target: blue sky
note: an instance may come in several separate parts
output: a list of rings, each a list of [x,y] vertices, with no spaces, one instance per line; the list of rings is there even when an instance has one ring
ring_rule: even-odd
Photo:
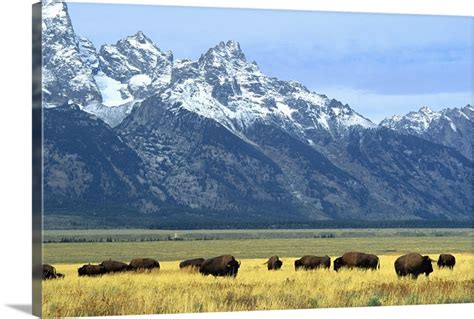
[[[474,17],[446,17],[436,16],[340,13],[241,9],[191,8],[135,5],[68,3],[69,11],[76,33],[90,39],[99,49],[102,44],[110,44],[141,29],[161,50],[172,50],[176,59],[185,58],[196,59],[203,53],[221,41],[234,40],[239,42],[248,60],[255,60],[265,74],[287,80],[297,80],[312,90],[347,103],[360,113],[376,122],[392,114],[403,114],[427,104],[435,110],[447,107],[460,107],[473,102],[473,39]]]

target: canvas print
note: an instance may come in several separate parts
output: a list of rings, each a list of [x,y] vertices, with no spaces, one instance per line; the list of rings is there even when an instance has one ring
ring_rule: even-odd
[[[34,313],[48,317],[209,312],[455,303],[473,303],[474,276],[473,189],[473,17],[464,17],[181,7],[125,4],[73,3],[48,0],[35,6],[33,80],[34,253]]]

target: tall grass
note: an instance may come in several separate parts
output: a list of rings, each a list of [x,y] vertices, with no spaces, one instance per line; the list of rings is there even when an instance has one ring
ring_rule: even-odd
[[[453,303],[474,302],[473,292],[474,288],[474,253],[456,254],[457,264],[454,270],[438,270],[437,266],[428,279],[421,275],[417,280],[407,279],[398,279],[394,272],[393,263],[397,256],[393,255],[381,255],[381,269],[376,271],[343,270],[337,273],[332,270],[301,271],[295,272],[293,265],[294,258],[283,258],[283,268],[279,271],[268,271],[263,264],[265,259],[244,259],[237,278],[215,278],[211,276],[205,277],[196,272],[178,270],[178,262],[162,262],[161,269],[147,272],[114,274],[93,278],[77,277],[78,264],[61,264],[55,265],[58,271],[66,274],[67,278],[43,282],[43,315],[47,317],[171,313],[256,310],[277,309],[294,309],[324,307],[339,307]]]

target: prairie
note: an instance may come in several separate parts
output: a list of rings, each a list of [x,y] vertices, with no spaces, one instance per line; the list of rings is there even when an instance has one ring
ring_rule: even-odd
[[[336,256],[350,250],[362,251],[381,255],[402,254],[411,251],[416,251],[426,254],[433,254],[432,258],[437,258],[436,254],[447,252],[456,253],[473,253],[474,241],[473,229],[353,229],[351,230],[271,230],[169,231],[149,230],[47,231],[44,237],[43,258],[45,263],[96,263],[109,258],[125,261],[138,257],[151,257],[163,261],[174,261],[197,257],[210,257],[223,254],[231,254],[240,259],[267,258],[272,255],[287,256],[301,256],[307,254]]]
[[[178,269],[178,261],[161,261],[161,270],[134,273],[130,272],[86,278],[77,276],[77,268],[83,264],[54,264],[58,271],[67,276],[63,279],[43,281],[43,316],[47,317],[171,313],[257,310],[280,309],[295,309],[325,307],[345,307],[453,303],[463,303],[474,302],[474,253],[456,253],[457,264],[454,270],[439,269],[434,265],[434,271],[428,278],[421,276],[416,280],[407,278],[398,279],[394,272],[393,263],[399,254],[381,254],[381,269],[376,271],[344,270],[337,273],[332,270],[294,271],[293,262],[299,255],[281,258],[284,263],[280,271],[268,271],[264,265],[265,259],[240,259],[242,263],[238,276],[234,278],[215,278],[211,276],[203,276],[198,273]]]

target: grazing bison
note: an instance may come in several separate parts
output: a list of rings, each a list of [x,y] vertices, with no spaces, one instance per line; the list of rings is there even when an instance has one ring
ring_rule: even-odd
[[[160,269],[160,265],[158,261],[154,259],[146,258],[139,258],[137,259],[133,259],[128,266],[129,271],[130,270],[149,269],[153,269],[155,268]]]
[[[337,271],[342,267],[351,268],[355,268],[370,269],[375,270],[380,268],[380,264],[379,259],[376,255],[357,252],[346,252],[343,256],[339,257],[334,260],[334,270]]]
[[[106,273],[106,268],[102,265],[94,265],[89,264],[85,265],[81,266],[83,267],[78,268],[78,275],[81,276],[95,276],[102,275]]]
[[[454,256],[450,254],[440,254],[440,255],[437,262],[438,267],[441,268],[446,267],[452,269],[454,268],[456,261]]]
[[[307,270],[321,268],[329,268],[330,266],[331,260],[329,256],[317,256],[305,255],[299,259],[294,262],[295,267],[295,271],[301,268]]]
[[[64,275],[60,273],[57,273],[55,267],[54,267],[51,265],[47,264],[43,264],[42,266],[43,272],[42,279],[44,280],[49,279],[64,278]]]
[[[398,277],[409,276],[416,278],[424,272],[427,277],[433,271],[432,262],[433,260],[428,256],[423,256],[417,253],[411,253],[404,255],[397,258],[394,264],[395,270]]]
[[[238,262],[233,256],[229,255],[224,255],[212,258],[211,258],[204,261],[201,265],[199,272],[204,275],[223,276],[231,276],[236,277],[240,266],[240,262]]]
[[[179,267],[180,269],[185,268],[190,268],[199,269],[204,261],[206,259],[202,258],[194,258],[196,259],[191,259],[183,261],[179,264]]]
[[[105,269],[106,273],[109,273],[122,272],[127,270],[128,266],[127,264],[119,261],[114,261],[109,259],[109,260],[104,261],[98,265],[102,265]]]
[[[279,270],[282,266],[283,262],[281,260],[280,261],[278,256],[273,256],[269,258],[267,262],[263,263],[266,264],[267,264],[268,271],[269,270]]]

